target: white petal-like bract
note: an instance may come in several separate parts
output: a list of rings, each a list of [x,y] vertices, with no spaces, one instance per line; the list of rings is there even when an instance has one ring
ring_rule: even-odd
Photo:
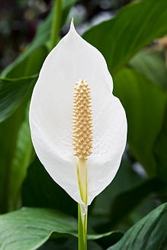
[[[105,61],[101,53],[94,47],[80,37],[72,24],[69,32],[50,53],[47,57],[43,65],[37,82],[34,88],[30,105],[30,111],[29,115],[31,134],[34,147],[38,157],[52,178],[78,203],[83,203],[78,185],[77,166],[77,157],[74,156],[72,136],[73,130],[73,95],[75,83],[81,79],[86,80],[89,85],[91,90],[93,126],[93,144],[92,153],[87,160],[88,206],[92,201],[113,179],[119,167],[122,155],[126,144],[127,126],[126,116],[119,99],[112,95],[113,82]]]

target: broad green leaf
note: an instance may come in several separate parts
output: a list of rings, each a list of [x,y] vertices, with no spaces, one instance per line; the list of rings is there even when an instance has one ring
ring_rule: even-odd
[[[104,56],[107,62],[108,66],[110,70],[113,74],[117,72],[120,68],[126,64],[132,56],[138,52],[143,46],[147,45],[155,39],[164,36],[167,32],[166,22],[167,18],[167,0],[152,1],[154,0],[148,0],[146,1],[138,1],[128,5],[120,10],[116,16],[112,19],[108,21],[103,22],[87,31],[83,36],[86,40],[92,44],[100,50]]]
[[[161,51],[149,50],[143,51],[137,54],[130,62],[130,66],[141,72],[154,82],[159,85],[164,89],[166,90],[167,88],[167,70],[166,68],[164,55]],[[167,108],[164,114],[163,123],[161,130],[155,142],[154,148],[155,154],[155,158],[157,166],[157,174],[159,178],[166,182],[167,166],[167,155],[165,150],[163,149],[167,148]],[[167,103],[166,106],[167,107]]]
[[[37,76],[35,75],[33,76],[20,78],[14,79],[6,79],[0,78],[0,122],[1,122],[11,115],[18,107],[20,104],[25,95],[27,95],[27,92],[29,92],[35,82],[37,78]]]
[[[162,91],[162,89],[142,74],[133,70],[125,68],[118,73],[114,79],[115,85],[115,93],[120,99],[126,111],[128,122],[128,141],[131,151],[134,156],[145,168],[147,172],[150,176],[154,176],[157,172],[155,159],[153,150],[156,139],[161,129],[164,117],[167,97],[166,93]]]
[[[142,51],[141,51],[133,57],[129,63],[130,67],[142,73],[143,74],[152,81],[154,82],[166,90],[167,90],[167,69],[165,63],[164,53],[161,51],[155,50],[155,48],[151,49],[146,49]]]
[[[67,235],[72,235],[77,236],[77,221],[74,219],[64,214],[61,214],[53,210],[45,209],[25,208],[20,210],[3,215],[0,216],[0,249],[7,250],[11,250],[15,249],[20,250],[24,249],[27,250],[31,250],[36,249],[49,239],[49,238],[54,232],[54,237],[59,237],[59,236],[63,237]]]
[[[136,250],[140,249],[151,250],[165,250],[167,246],[166,244],[167,240],[167,232],[166,228],[167,220],[167,203],[165,203],[154,210],[141,220],[137,223],[129,230],[125,234],[119,242],[113,246],[107,249],[108,250],[129,250],[133,249]]]
[[[27,101],[25,97],[20,104],[20,105],[14,113],[7,119],[1,123],[0,124],[0,153],[1,151],[0,158],[0,209],[0,213],[3,213],[9,211],[11,207],[12,207],[17,203],[18,199],[18,197],[17,196],[17,201],[11,199],[11,196],[10,191],[12,187],[12,192],[16,193],[19,191],[17,190],[18,186],[14,183],[11,188],[10,179],[11,178],[12,178],[11,174],[13,171],[12,169],[14,165],[13,165],[16,154],[15,156],[17,145],[18,133],[21,128],[21,125],[25,118],[25,109],[27,105]],[[24,172],[22,162],[20,162],[20,166],[18,167],[21,169],[17,169],[17,174],[15,175],[20,177],[18,179],[23,178],[22,173]],[[17,182],[17,178],[15,178],[15,182]]]
[[[25,130],[25,125],[24,121],[28,122],[27,121],[27,108],[32,89],[34,79],[25,78],[25,79],[9,81],[5,80],[4,84],[2,84],[2,91],[1,93],[2,97],[0,101],[2,110],[1,111],[2,115],[1,120],[3,120],[0,124],[0,152],[1,150],[0,159],[0,213],[6,212],[17,207],[20,195],[20,188],[23,181],[28,163],[28,156],[31,157],[31,144],[29,130]],[[25,84],[25,89],[23,86],[23,92],[21,87],[22,83]],[[18,179],[14,177],[17,175]],[[8,88],[10,91],[9,93]]]
[[[49,209],[29,208],[23,208],[23,209],[13,212],[6,214],[0,216],[0,249],[5,250],[11,250],[15,249],[20,250],[24,249],[29,250],[35,250],[46,242],[50,237],[54,238],[61,237],[68,237],[73,236],[77,237],[77,221],[73,218],[61,213]],[[109,232],[102,234],[88,234],[88,239],[93,240],[108,236],[112,237],[116,237],[115,234],[121,236],[121,234],[117,232]]]
[[[32,148],[26,112],[27,108],[27,104],[31,95],[32,89],[36,76],[24,78],[14,79],[1,79],[0,83],[0,142],[1,140],[0,149],[1,153],[0,158],[0,213],[15,209],[20,202],[20,191],[22,183],[26,174],[26,170],[29,164],[29,158],[31,158],[31,154]]]

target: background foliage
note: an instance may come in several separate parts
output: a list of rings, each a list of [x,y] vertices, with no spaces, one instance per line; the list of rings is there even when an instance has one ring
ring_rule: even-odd
[[[71,17],[74,17],[77,31],[89,42],[100,50],[104,56],[114,80],[114,94],[119,97],[126,111],[128,122],[128,140],[126,149],[117,175],[113,182],[97,197],[89,209],[89,240],[88,249],[102,250],[139,249],[159,250],[167,249],[167,235],[166,230],[167,216],[167,91],[166,51],[167,47],[167,0],[119,1],[109,0],[87,1],[63,0],[61,19],[60,37],[64,35],[68,30]],[[0,249],[7,250],[14,249],[19,250],[48,249],[77,249],[77,204],[58,186],[51,179],[37,158],[33,149],[31,141],[28,120],[28,109],[32,91],[42,64],[49,51],[49,43],[51,35],[51,27],[53,15],[53,1],[11,1],[7,0],[1,3],[0,33],[0,67],[1,71],[0,82],[0,211]]]

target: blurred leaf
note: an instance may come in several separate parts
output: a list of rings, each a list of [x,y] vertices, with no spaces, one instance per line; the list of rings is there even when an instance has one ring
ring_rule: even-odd
[[[7,79],[3,79],[1,82],[1,96],[0,103],[1,111],[0,136],[0,152],[1,150],[0,159],[0,213],[3,213],[17,207],[19,199],[19,195],[20,187],[25,176],[25,172],[27,167],[28,161],[28,154],[30,157],[31,145],[30,138],[29,129],[25,130],[25,125],[24,121],[27,120],[27,108],[31,93],[34,81],[34,76],[29,78],[24,78],[11,80]],[[18,180],[13,177],[18,176]],[[17,183],[15,186],[15,181]]]
[[[110,215],[111,205],[116,198],[118,196],[122,193],[134,188],[137,185],[141,185],[139,184],[143,181],[143,177],[138,174],[132,169],[132,165],[128,158],[127,157],[123,157],[120,167],[114,179],[106,189],[95,198],[94,205],[91,216],[95,216],[95,223],[99,223],[97,219],[98,218],[100,217],[100,222],[104,216],[104,220],[108,222],[109,218],[110,220]],[[123,205],[126,206],[126,204]]]
[[[33,85],[35,82],[37,78],[38,77],[34,75],[34,76],[20,78],[14,79],[4,79],[0,78],[0,122],[4,121],[4,120],[12,114],[17,108],[20,104],[22,100],[29,90]]]
[[[120,228],[124,227],[124,230],[132,225],[153,209],[155,208],[156,202],[153,200],[151,198],[154,193],[158,193],[162,190],[164,186],[163,182],[156,178],[146,180],[146,177],[143,177],[139,171],[139,173],[135,172],[133,167],[129,160],[124,157],[121,164],[120,168],[114,180],[95,200],[93,209],[89,216],[89,220],[91,224],[96,230],[98,232],[103,232],[104,228],[108,231],[112,229],[119,228],[118,225],[119,223]],[[135,217],[130,213],[134,211],[135,208]],[[102,241],[105,242],[105,237]],[[110,244],[107,247],[111,245],[111,241]]]
[[[124,234],[123,232],[115,231],[114,232],[106,237],[102,237],[96,240],[97,243],[105,249],[112,245],[116,244],[123,236]],[[104,232],[104,228],[105,228],[106,231],[106,229],[104,226],[103,229]]]
[[[147,172],[150,176],[154,176],[157,172],[155,159],[153,151],[154,145],[157,137],[160,132],[162,125],[164,117],[165,112],[165,108],[167,97],[166,93],[162,91],[160,87],[156,86],[153,82],[140,73],[130,69],[124,68],[118,73],[114,79],[115,85],[114,92],[120,99],[126,111],[128,122],[128,141],[131,151],[134,156],[145,168]]]
[[[90,210],[89,217],[89,222],[92,227],[99,233],[104,232],[104,227],[106,231],[112,230],[110,229],[114,229],[116,228],[112,226],[110,221],[113,216],[112,210],[111,212],[111,207],[113,207],[115,200],[119,200],[120,195],[125,192],[125,193],[129,191],[129,190],[133,190],[136,186],[141,184],[142,183],[144,178],[136,172],[134,170],[131,163],[126,154],[125,155],[122,160],[120,167],[116,176],[114,179],[106,189],[100,194],[96,197],[93,203],[93,208],[91,212]],[[134,221],[129,221],[128,225],[127,226],[128,228],[134,224]],[[129,205],[128,203],[124,203],[123,207],[126,209]],[[114,212],[114,219],[116,216],[117,220],[119,219],[117,213]],[[104,246],[107,247],[111,245],[111,241],[108,246]],[[107,240],[108,242],[108,239],[104,239],[103,242]],[[119,213],[120,208],[117,208]],[[137,196],[136,199],[138,198]]]
[[[163,204],[154,210],[141,220],[137,223],[129,230],[125,234],[117,244],[107,249],[110,250],[123,250],[140,249],[155,250],[160,249],[158,250],[163,250],[167,249],[167,244],[166,246],[167,238],[167,233],[166,229],[167,219],[167,204]]]
[[[61,21],[62,19],[62,27],[64,25],[70,11],[71,7],[75,4],[77,0],[64,0],[62,1],[63,3],[63,11]]]
[[[45,45],[49,38],[50,34],[50,28],[52,19],[52,15],[49,15],[45,22],[38,27],[37,33],[32,43],[28,47],[25,52],[20,55],[13,63],[2,72],[2,78],[0,78],[0,122],[7,118],[17,107],[27,90],[30,84],[37,79],[38,73],[41,67],[44,60],[48,53],[48,51]],[[63,2],[64,13],[63,11],[64,18],[63,21],[65,21],[70,9],[75,2],[75,0],[66,1]]]
[[[10,174],[8,178],[9,182],[9,188],[8,186],[9,194],[9,198],[8,196],[9,202],[9,207],[10,211],[15,209],[19,203],[21,197],[20,193],[23,181],[26,175],[27,171],[27,167],[29,166],[32,153],[33,149],[30,134],[29,126],[28,121],[28,117],[26,117],[26,118],[21,124],[20,128],[18,132],[16,143],[15,151],[12,162],[11,163]]]
[[[46,46],[40,45],[40,44],[42,41],[42,39],[39,40],[39,44],[36,42],[36,38],[29,47],[10,65],[3,71],[1,77],[6,78],[14,78],[27,77],[38,73],[42,66],[44,60],[48,53]]]
[[[77,215],[77,204],[61,187],[57,185],[46,171],[45,169],[40,162],[36,156],[35,159],[31,165],[30,166],[28,170],[27,176],[24,183],[22,191],[22,200],[23,206],[36,207],[43,207],[52,208],[74,216],[76,217]]]
[[[31,151],[32,149],[31,142],[27,120],[27,108],[31,93],[34,82],[36,79],[36,75],[31,77],[27,77],[16,79],[1,79],[0,84],[1,89],[0,94],[0,112],[0,142],[1,140],[0,149],[1,150],[0,159],[0,213],[6,212],[10,210],[16,209],[20,203],[20,191],[21,185],[25,176],[26,170],[29,163],[29,159],[31,156]]]
[[[77,221],[73,218],[66,215],[53,210],[48,209],[30,208],[25,208],[20,210],[3,215],[0,216],[0,249],[6,249],[10,250],[17,249],[17,250],[22,249],[31,250],[36,249],[45,243],[50,237],[54,238],[61,237],[66,237],[73,236],[77,237]],[[111,235],[118,234],[118,232],[115,233],[113,232],[103,234],[93,235],[88,234],[88,239],[92,240],[104,237]]]
[[[25,172],[27,167],[28,162],[29,146],[31,149],[30,143],[30,139],[29,130],[27,130],[23,127],[25,126],[24,121],[26,117],[25,111],[27,107],[27,97],[29,100],[29,95],[25,95],[22,101],[16,111],[7,119],[0,124],[0,153],[1,151],[0,158],[0,213],[8,212],[11,208],[13,209],[17,203],[19,196],[18,192],[21,184],[25,176]],[[15,196],[17,193],[17,197]]]
[[[151,179],[150,179],[142,183],[141,185],[137,186],[134,188],[122,193],[118,196],[115,199],[111,208],[111,218],[109,223],[111,228],[112,227],[113,227],[118,223],[126,216],[138,205],[151,194],[151,193],[160,191],[164,186],[164,185],[159,179],[155,178]]]
[[[142,73],[143,74],[152,81],[154,82],[163,88],[167,90],[167,71],[165,63],[164,53],[161,52],[163,51],[157,51],[148,49],[140,52],[133,57],[129,63],[130,66],[134,69]]]
[[[100,50],[104,56],[107,62],[109,69],[113,74],[117,72],[120,68],[126,64],[132,56],[140,50],[143,46],[147,45],[155,39],[164,36],[167,32],[166,19],[167,21],[167,1],[165,0],[156,1],[150,0],[145,1],[137,2],[128,5],[120,10],[116,16],[112,19],[104,22],[92,28],[85,33],[83,37],[89,42]]]
[[[42,24],[38,27],[36,35],[34,39],[30,45],[25,48],[25,51],[8,67],[2,72],[2,77],[14,78],[33,75],[33,74],[37,74],[41,68],[44,60],[48,53],[49,52],[47,47],[46,44],[50,37],[52,20],[53,13],[51,13]],[[62,24],[63,25],[73,4],[74,4],[76,0],[64,0],[63,3]]]
[[[0,138],[1,142],[0,147],[1,152],[0,159],[0,212],[3,213],[17,207],[19,199],[19,193],[21,185],[25,176],[25,172],[31,155],[31,145],[29,132],[25,120],[27,107],[30,97],[33,85],[36,79],[37,75],[48,52],[46,45],[45,45],[50,36],[50,29],[52,16],[50,15],[44,23],[40,25],[34,40],[20,56],[10,66],[6,68],[2,74],[0,81]],[[72,1],[64,1],[64,10],[67,16],[74,0]]]
[[[166,153],[167,145],[167,101],[166,103],[166,107],[164,119],[163,124],[161,131],[161,132],[158,136],[154,146],[155,146],[154,150],[156,162],[158,167],[157,175],[165,182],[167,183],[167,178],[166,180],[167,172],[167,151]]]
[[[161,52],[163,51],[155,51],[155,47],[154,50],[152,50],[142,51],[135,56],[130,62],[130,66],[143,73],[149,78],[153,81],[161,86],[165,89],[167,89],[167,72],[165,62],[164,53]],[[163,125],[154,145],[155,147],[154,152],[155,150],[155,156],[157,167],[157,174],[162,180],[166,182],[167,166],[167,157],[166,153],[164,149],[167,148],[167,107],[165,111]]]

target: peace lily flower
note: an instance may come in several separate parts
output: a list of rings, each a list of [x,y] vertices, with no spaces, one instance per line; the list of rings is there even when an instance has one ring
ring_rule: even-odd
[[[89,205],[96,196],[108,186],[113,179],[119,167],[122,155],[126,144],[127,124],[124,110],[119,100],[112,94],[113,84],[111,76],[108,71],[106,63],[101,53],[95,48],[82,39],[77,33],[72,22],[68,33],[51,52],[46,59],[43,65],[32,95],[29,117],[32,139],[35,150],[40,160],[50,175],[76,202]],[[81,97],[83,100],[83,113],[87,113],[87,103],[89,107],[88,117],[76,118],[73,109],[75,104],[74,93],[74,88],[78,89],[80,84]],[[77,125],[80,135],[77,140],[81,140],[79,148],[83,146],[83,151],[90,151],[86,157],[82,159],[75,151],[74,142],[77,138]],[[86,178],[86,198],[82,198],[80,187],[83,178]],[[93,128],[89,131],[87,123],[87,118]],[[82,90],[82,86],[87,85],[90,90]],[[90,147],[87,140],[89,136],[91,137]],[[76,119],[75,131],[73,127]],[[76,138],[72,138],[75,132]],[[77,119],[79,123],[83,123],[78,126]],[[81,117],[82,115],[82,106],[81,108]]]
[[[112,93],[113,83],[105,61],[101,53],[94,47],[81,38],[77,33],[72,22],[71,27],[68,33],[50,53],[43,64],[40,74],[32,95],[29,117],[32,139],[35,150],[40,160],[50,175],[77,203],[82,204],[89,205],[96,196],[106,188],[114,178],[119,166],[126,142],[127,128],[126,116],[123,108],[119,100]]]

